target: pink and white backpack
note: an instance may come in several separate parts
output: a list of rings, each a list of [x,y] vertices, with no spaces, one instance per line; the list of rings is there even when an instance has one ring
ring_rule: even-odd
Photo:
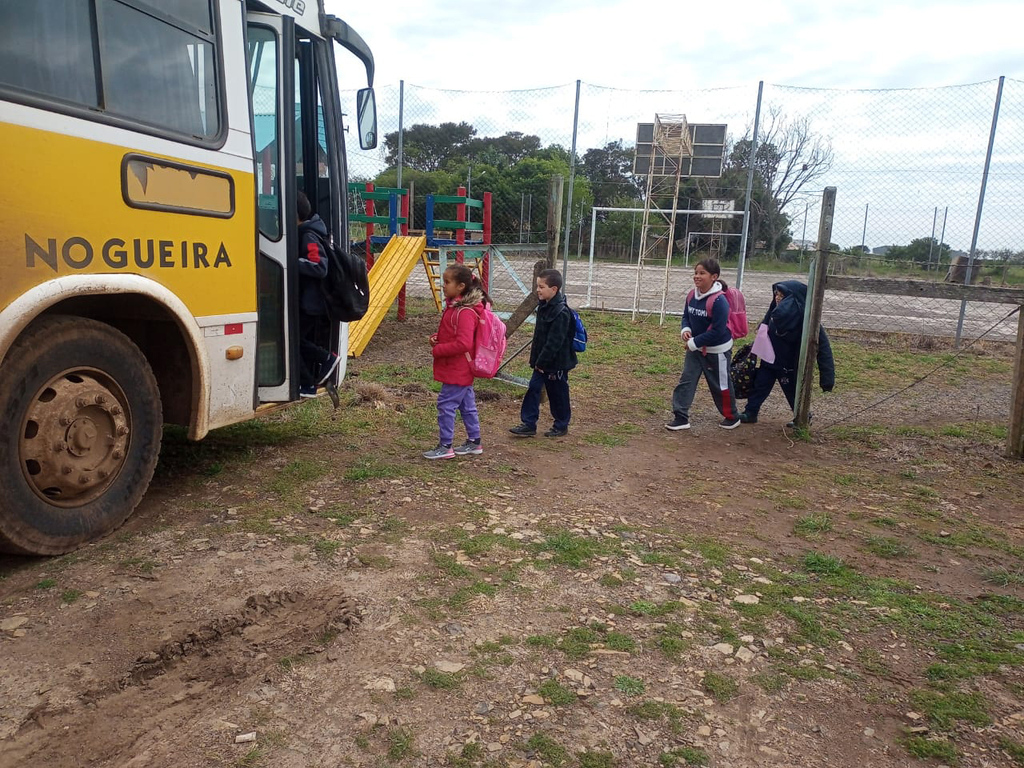
[[[505,323],[492,311],[490,304],[485,304],[483,312],[479,314],[474,336],[474,348],[472,353],[465,353],[473,374],[477,378],[493,378],[500,368],[507,344]]]

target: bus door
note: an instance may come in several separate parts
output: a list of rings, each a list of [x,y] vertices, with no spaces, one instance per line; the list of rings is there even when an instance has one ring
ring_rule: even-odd
[[[298,399],[297,270],[292,268],[297,250],[295,147],[295,37],[293,20],[287,17],[249,12],[247,16],[249,81],[255,156],[256,207],[258,231],[258,318],[259,344],[257,356],[257,383],[260,402],[283,402]]]

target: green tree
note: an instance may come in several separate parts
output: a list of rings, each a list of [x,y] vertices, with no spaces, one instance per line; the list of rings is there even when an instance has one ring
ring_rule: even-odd
[[[435,126],[424,124],[417,124],[405,129],[403,144],[403,167],[423,171],[440,171],[452,158],[465,158],[467,150],[476,134],[476,129],[466,122],[454,123],[449,122]],[[396,167],[398,158],[398,131],[386,135],[384,140],[385,162],[388,166]]]
[[[935,238],[929,237],[913,239],[908,245],[903,246],[893,245],[885,255],[886,260],[893,262],[904,262],[918,267],[923,270],[928,270],[930,257],[932,264],[945,264],[949,262],[950,246],[944,243],[939,244]]]
[[[643,186],[638,178],[632,174],[633,149],[624,147],[621,141],[608,142],[604,147],[589,149],[584,153],[580,169],[585,177],[589,180],[594,196],[594,204],[603,207],[632,207],[642,201]],[[625,200],[628,205],[619,205]]]

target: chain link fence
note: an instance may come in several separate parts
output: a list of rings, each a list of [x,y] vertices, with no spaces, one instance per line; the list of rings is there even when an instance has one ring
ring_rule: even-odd
[[[381,87],[378,94],[381,146],[370,152],[349,149],[351,178],[393,187],[399,183],[398,140],[400,111],[403,133],[402,186],[414,185],[413,222],[422,228],[427,193],[454,194],[460,185],[478,199],[485,190],[493,193],[493,242],[507,245],[544,243],[549,179],[555,172],[575,179],[563,216],[561,252],[569,259],[567,280],[577,300],[595,307],[630,308],[636,273],[644,180],[630,174],[637,123],[653,121],[655,113],[684,113],[691,123],[727,124],[726,171],[720,179],[683,179],[678,208],[697,209],[713,198],[744,209],[749,143],[758,107],[756,86],[663,91],[615,89],[581,82],[577,116],[574,85],[520,91],[476,92],[424,88],[412,85]],[[817,236],[821,191],[826,184],[839,188],[832,243],[835,274],[963,281],[972,244],[998,81],[928,89],[849,91],[766,85],[762,97],[748,248],[743,287],[752,305],[768,304],[772,282],[804,274]],[[1024,81],[1005,81],[983,213],[979,219],[973,281],[1005,286],[1024,283]],[[831,296],[825,318],[831,328],[954,336],[960,320],[960,302],[892,296],[880,307],[862,294]],[[716,254],[734,280],[743,221],[740,216],[725,220],[687,214],[676,220],[676,248],[669,271],[668,308],[676,311],[694,259]],[[507,252],[508,263],[491,268],[497,293],[514,302],[537,254]],[[966,339],[988,327],[1002,310],[998,305],[970,303],[962,321]],[[664,274],[664,260],[642,276],[640,310],[657,311]],[[635,208],[632,212],[599,212],[591,233],[592,206]],[[577,163],[569,167],[575,127]],[[995,336],[1012,337],[1009,321]]]

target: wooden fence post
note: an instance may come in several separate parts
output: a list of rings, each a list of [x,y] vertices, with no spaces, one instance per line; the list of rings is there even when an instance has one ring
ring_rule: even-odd
[[[546,258],[535,263],[531,280],[530,292],[513,312],[506,324],[506,338],[509,338],[537,307],[538,299],[536,292],[536,277],[542,269],[553,268],[559,248],[559,238],[560,234],[563,182],[562,176],[557,175],[552,178],[549,191],[547,225],[546,229],[548,241],[548,246]]]
[[[1017,342],[1012,389],[1012,395],[1010,415],[1010,426],[1007,444],[1007,453],[1012,457],[1019,459],[1024,458],[1024,303],[1018,311]]]
[[[818,240],[818,255],[813,264],[805,309],[804,326],[797,369],[797,385],[794,421],[798,429],[807,429],[810,418],[811,393],[818,348],[818,339],[821,320],[835,208],[836,187],[826,187],[823,194]]]

